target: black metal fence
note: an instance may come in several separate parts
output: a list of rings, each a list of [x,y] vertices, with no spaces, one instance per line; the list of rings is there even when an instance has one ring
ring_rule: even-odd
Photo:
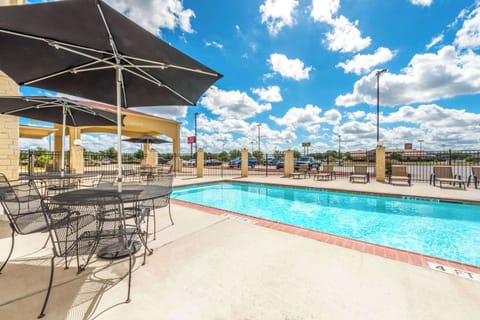
[[[460,150],[424,151],[412,150],[401,152],[390,152],[386,152],[386,176],[390,171],[392,165],[397,164],[407,165],[407,170],[412,176],[412,181],[423,182],[428,182],[433,171],[433,166],[444,165],[452,166],[454,174],[461,176],[463,180],[467,180],[471,173],[471,167],[480,165],[480,150]],[[375,177],[375,151],[364,152],[361,156],[345,153],[340,158],[319,158],[314,155],[309,156],[314,163],[311,170],[315,171],[318,166],[321,170],[323,164],[332,165],[338,179],[348,179],[356,165],[366,165],[372,177]],[[61,153],[42,150],[21,150],[20,155],[20,174],[25,174],[56,171],[60,170]],[[238,157],[231,159],[224,153],[206,153],[204,163],[204,176],[217,176],[224,177],[241,175],[241,162]],[[284,174],[284,160],[282,152],[274,154],[262,154],[257,158],[251,157],[249,161],[248,176],[280,176]],[[178,163],[173,161],[175,154],[158,154],[158,165],[168,171],[172,166],[172,171],[178,176],[197,176],[197,167],[195,155],[187,154],[180,154]],[[101,172],[117,170],[117,161],[116,154],[109,154],[102,152],[84,152],[84,166],[85,172]],[[132,174],[140,170],[143,153],[136,152],[123,154],[122,159],[125,175]],[[65,151],[65,172],[73,172],[69,167],[69,152]],[[294,159],[294,166],[298,162],[299,158]]]

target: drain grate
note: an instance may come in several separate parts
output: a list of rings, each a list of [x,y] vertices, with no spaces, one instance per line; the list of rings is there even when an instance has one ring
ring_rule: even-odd
[[[464,278],[480,282],[480,274],[471,272],[464,270],[458,269],[444,265],[432,262],[428,262],[428,265],[431,269],[442,272],[455,275]]]

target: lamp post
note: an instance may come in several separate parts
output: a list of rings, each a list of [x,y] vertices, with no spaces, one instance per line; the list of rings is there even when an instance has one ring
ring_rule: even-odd
[[[257,124],[258,130],[258,148],[259,154],[261,149],[260,146],[260,130],[261,124],[259,124],[261,123]]]
[[[197,154],[197,118],[199,114],[197,111],[194,115],[195,116],[194,121],[194,125],[195,141],[195,154]]]
[[[338,138],[338,155],[340,161],[341,158],[341,136],[339,133]]]
[[[377,145],[378,147],[379,139],[379,112],[380,114],[379,105],[380,92],[379,83],[379,79],[381,74],[387,72],[387,69],[382,69],[375,72],[377,83],[376,81],[377,87],[377,108],[376,112],[377,120],[376,126],[377,132],[376,131],[377,136],[376,137],[377,141]]]
[[[422,143],[425,141],[423,139],[419,139],[418,141],[420,145],[420,151],[422,151]]]

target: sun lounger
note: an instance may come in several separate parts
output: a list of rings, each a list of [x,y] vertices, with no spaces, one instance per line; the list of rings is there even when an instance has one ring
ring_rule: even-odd
[[[303,175],[303,178],[306,178],[307,174],[309,174],[309,169],[308,164],[300,164],[298,171],[293,172],[291,175],[292,178],[295,178],[300,179]]]
[[[407,182],[410,187],[411,185],[411,174],[407,173],[407,167],[404,165],[392,165],[392,171],[388,178],[388,183],[393,185],[393,181]]]
[[[369,182],[369,174],[367,171],[368,167],[364,165],[360,165],[358,166],[354,166],[354,171],[350,176],[350,182],[355,182],[358,180],[363,180],[361,181],[365,183]]]
[[[435,186],[438,181],[440,188],[442,188],[444,184],[448,184],[453,186],[458,185],[461,190],[462,186],[464,190],[466,189],[465,182],[462,180],[460,175],[453,174],[452,166],[433,166],[433,173],[430,178],[430,183]]]
[[[326,180],[331,180],[335,178],[336,180],[336,176],[334,171],[333,170],[334,165],[323,165],[322,168],[322,170],[317,173],[313,174],[310,175],[312,175],[314,180],[316,179],[318,181],[321,179],[325,181]]]
[[[473,166],[471,167],[472,173],[468,179],[467,186],[469,186],[471,181],[472,180],[473,180],[474,186],[476,190],[478,187],[478,180],[480,176],[480,166]]]

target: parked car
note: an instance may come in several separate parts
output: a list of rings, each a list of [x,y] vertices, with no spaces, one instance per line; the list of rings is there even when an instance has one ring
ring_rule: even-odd
[[[88,167],[91,166],[98,166],[100,165],[100,161],[93,159],[86,157],[88,158],[84,158],[84,166]]]
[[[111,159],[109,158],[104,158],[101,160],[101,164],[105,165],[107,164],[111,164]]]
[[[274,158],[272,157],[267,156],[263,161],[263,165],[272,165],[276,163],[274,162],[276,162]]]
[[[310,170],[315,169],[319,170],[317,169],[321,166],[321,162],[316,160],[314,157],[301,157],[300,159],[296,159],[294,162],[294,169],[297,170],[300,166],[302,164],[307,164],[309,169]]]
[[[204,163],[205,166],[218,166],[223,164],[223,162],[219,160],[215,159],[207,159],[209,160],[205,160]]]
[[[241,157],[233,159],[229,162],[229,167],[232,168],[240,168],[241,166]],[[248,161],[248,166],[252,168],[253,168],[256,166],[257,162],[258,161],[254,158],[249,158]]]
[[[276,162],[275,167],[276,165],[276,169],[280,169],[284,168],[284,160],[282,159],[280,159]]]
[[[192,159],[188,160],[183,160],[182,162],[184,166],[194,166],[196,165],[196,161],[195,159]]]
[[[168,164],[169,162],[170,161],[162,157],[158,156],[158,164]]]

